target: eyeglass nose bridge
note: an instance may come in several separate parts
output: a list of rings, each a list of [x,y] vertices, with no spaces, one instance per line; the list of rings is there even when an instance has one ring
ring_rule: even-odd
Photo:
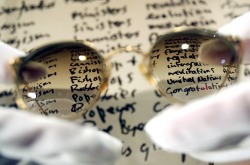
[[[157,82],[156,81],[152,76],[150,72],[149,61],[148,54],[140,49],[139,47],[135,46],[134,46],[129,45],[124,47],[118,48],[109,52],[109,53],[105,55],[106,64],[110,64],[111,59],[119,55],[121,55],[121,53],[136,53],[138,55],[142,56],[142,60],[140,64],[139,65],[139,69],[140,71],[149,82],[151,84],[154,86],[156,86]],[[110,70],[109,68],[108,70]]]

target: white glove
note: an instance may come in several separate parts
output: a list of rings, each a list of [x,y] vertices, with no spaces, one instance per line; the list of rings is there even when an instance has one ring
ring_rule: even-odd
[[[39,163],[50,165],[58,164],[67,165],[113,165],[120,154],[121,148],[121,142],[107,134],[91,127],[84,127],[75,123],[56,119],[39,116],[23,111],[16,111],[12,109],[5,108],[1,108],[0,113],[0,152],[4,155],[12,158],[29,160],[33,160]]]
[[[99,131],[95,128],[91,127],[82,126],[75,123],[52,118],[48,118],[32,114],[25,111],[17,111],[19,110],[4,107],[0,107],[0,154],[1,154],[10,158],[25,160],[32,160],[38,163],[49,165],[53,165],[57,164],[64,165],[113,165],[120,155],[122,144],[119,140],[103,132]],[[10,71],[7,67],[8,61],[14,57],[19,56],[23,56],[25,53],[12,48],[1,42],[0,43],[1,57],[0,64],[0,83],[7,83],[11,84],[13,81]]]
[[[149,121],[145,128],[146,131],[154,142],[165,150],[175,152],[184,152],[194,157],[204,161],[215,162],[229,162],[250,159],[250,80],[242,82],[229,88],[221,90],[219,93],[190,103],[183,106],[179,105],[174,105],[165,109],[164,111]],[[236,19],[224,27],[219,31],[227,34],[231,33],[240,36],[243,40],[242,44],[243,58],[245,63],[250,63],[250,13],[246,13],[246,14]]]
[[[13,79],[10,66],[9,65],[10,60],[14,59],[16,57],[20,57],[25,55],[25,52],[18,50],[6,44],[1,41],[0,42],[0,84],[5,83],[13,83]]]

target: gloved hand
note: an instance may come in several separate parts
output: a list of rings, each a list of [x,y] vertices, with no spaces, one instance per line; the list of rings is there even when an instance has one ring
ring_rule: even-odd
[[[19,110],[4,107],[0,107],[0,154],[15,159],[32,160],[38,163],[49,165],[53,165],[57,164],[64,165],[113,165],[120,155],[122,145],[120,141],[113,137],[92,127],[82,126],[72,122],[39,116],[23,111],[17,111]],[[0,48],[1,52],[0,59],[0,83],[9,83],[13,82],[8,64],[9,60],[16,56],[23,56],[25,53],[12,48],[3,43],[0,43]]]
[[[212,162],[230,162],[250,159],[250,80],[241,82],[229,88],[222,90],[218,93],[202,99],[194,101],[183,106],[181,105],[174,105],[167,108],[161,113],[148,122],[145,128],[146,131],[154,142],[164,150],[181,153],[184,152],[200,160]],[[231,22],[220,29],[219,32],[226,34],[231,34],[239,36],[242,40],[241,47],[243,58],[243,63],[250,63],[250,12],[249,12]]]

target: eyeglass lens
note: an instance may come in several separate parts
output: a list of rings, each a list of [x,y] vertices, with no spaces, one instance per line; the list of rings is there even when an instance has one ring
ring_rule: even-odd
[[[21,77],[18,88],[27,107],[31,111],[45,115],[56,116],[73,119],[78,117],[88,109],[91,108],[98,98],[105,78],[104,71],[105,70],[104,59],[93,49],[84,44],[72,43],[63,43],[51,46],[46,46],[35,52],[33,54],[32,58],[22,65],[20,69],[19,77]]]
[[[235,60],[236,52],[230,43],[222,39],[207,35],[191,34],[182,34],[163,36],[154,46],[149,56],[150,69],[154,77],[157,81],[157,85],[162,94],[175,101],[182,102],[187,102],[193,99],[200,98],[214,92],[235,82],[237,78],[237,74],[238,68]]]

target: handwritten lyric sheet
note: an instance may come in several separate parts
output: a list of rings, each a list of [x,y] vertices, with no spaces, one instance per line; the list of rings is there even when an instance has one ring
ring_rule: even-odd
[[[145,51],[149,51],[153,43],[156,41],[157,37],[171,31],[176,27],[184,26],[189,27],[198,27],[207,28],[215,30],[227,23],[234,18],[250,10],[250,2],[246,0],[156,0],[142,0],[140,1],[128,0],[39,0],[1,0],[0,5],[0,39],[10,45],[23,51],[27,51],[41,45],[57,41],[74,40],[81,40],[88,41],[94,44],[97,50],[104,56],[113,49],[129,45],[138,47]],[[133,53],[121,53],[121,55],[112,59],[112,72],[109,82],[109,88],[103,93],[95,106],[89,111],[83,115],[83,123],[93,125],[106,132],[122,140],[124,144],[121,153],[122,156],[116,164],[123,165],[131,164],[144,165],[164,165],[168,164],[175,165],[207,165],[209,162],[201,162],[192,158],[177,154],[170,153],[163,151],[151,142],[143,130],[147,121],[166,107],[169,106],[169,102],[154,89],[140,72],[138,67],[142,60],[142,58]],[[7,106],[16,107],[13,85],[0,84],[0,106]],[[250,69],[246,67],[243,71],[246,77],[250,75]]]

